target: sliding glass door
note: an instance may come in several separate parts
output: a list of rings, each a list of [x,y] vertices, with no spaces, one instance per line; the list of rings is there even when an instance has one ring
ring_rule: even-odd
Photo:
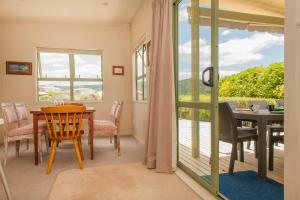
[[[174,29],[176,77],[177,118],[178,130],[178,157],[177,162],[178,166],[193,178],[212,192],[217,195],[219,186],[218,179],[218,135],[217,131],[218,123],[218,29],[217,19],[218,0],[177,0],[174,5]]]

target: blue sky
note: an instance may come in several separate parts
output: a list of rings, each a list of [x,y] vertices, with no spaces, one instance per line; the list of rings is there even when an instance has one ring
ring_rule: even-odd
[[[270,33],[264,32],[251,32],[243,30],[231,29],[220,27],[219,30],[219,72],[221,77],[239,72],[254,66],[265,66],[275,62],[283,62],[284,58],[284,38],[283,34]],[[185,79],[190,77],[191,55],[191,28],[188,22],[188,18],[186,10],[186,5],[182,4],[179,14],[179,79]],[[202,70],[210,65],[210,27],[206,26],[200,26],[200,69]]]

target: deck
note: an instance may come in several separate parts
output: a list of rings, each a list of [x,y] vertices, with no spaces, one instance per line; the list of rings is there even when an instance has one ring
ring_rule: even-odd
[[[191,124],[189,120],[179,120],[179,158],[180,162],[191,169],[200,176],[205,176],[211,174],[211,165],[209,164],[210,150],[210,123],[206,122],[200,122],[200,155],[197,159],[192,157],[191,148]],[[274,171],[267,171],[267,176],[272,179],[283,184],[284,178],[284,145],[279,144],[279,146],[275,146],[274,153]],[[242,162],[236,161],[234,170],[235,172],[240,171],[252,170],[257,171],[257,160],[254,155],[253,145],[252,143],[250,150],[245,148],[245,156],[244,163]],[[227,173],[230,159],[231,145],[220,141],[219,146],[219,173]],[[246,143],[244,146],[246,147]]]

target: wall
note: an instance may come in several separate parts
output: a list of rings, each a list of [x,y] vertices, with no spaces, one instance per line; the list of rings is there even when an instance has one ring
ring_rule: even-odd
[[[131,51],[132,55],[133,55],[136,48],[141,44],[147,42],[151,40],[152,15],[152,0],[145,0],[142,4],[132,21],[131,28]],[[146,102],[141,102],[133,101],[133,129],[134,135],[137,139],[143,143],[144,143],[145,136],[146,124],[148,109],[148,103]],[[135,83],[134,79],[134,75],[133,78],[133,84]],[[131,67],[134,69],[134,66]],[[135,97],[133,97],[134,101]]]
[[[56,24],[35,22],[7,21],[1,21],[0,26],[0,93],[2,101],[18,102],[22,101],[28,105],[28,109],[38,108],[44,105],[36,102],[36,48],[41,47],[88,50],[102,50],[103,54],[103,59],[104,97],[103,102],[88,104],[94,107],[97,111],[95,115],[95,119],[109,119],[109,114],[112,102],[116,99],[124,101],[124,108],[121,119],[121,134],[132,134],[132,93],[131,80],[132,74],[130,49],[131,49],[129,25],[103,25],[81,24]],[[27,76],[5,75],[5,60],[20,61],[28,61],[33,63],[33,76]],[[125,76],[112,76],[112,65],[125,65]]]
[[[300,199],[300,136],[300,96],[300,57],[300,2],[297,0],[286,0],[286,7],[285,14],[286,12],[285,33],[285,110],[285,154],[284,173],[285,177],[284,181],[285,189],[285,199],[290,200],[296,200]]]

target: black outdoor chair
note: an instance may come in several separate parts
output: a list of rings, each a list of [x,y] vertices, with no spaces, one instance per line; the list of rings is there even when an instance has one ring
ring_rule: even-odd
[[[245,130],[241,128],[238,128],[237,121],[235,118],[229,103],[225,102],[221,103],[219,103],[219,137],[220,141],[221,141],[232,144],[232,148],[230,160],[229,170],[229,174],[233,176],[234,166],[235,160],[237,159],[238,151],[238,143],[240,146],[240,160],[244,160],[244,153],[243,142],[249,141],[253,141],[257,144],[258,135],[257,134],[257,129],[253,128],[249,130]],[[255,154],[257,154],[257,148],[255,148]]]

